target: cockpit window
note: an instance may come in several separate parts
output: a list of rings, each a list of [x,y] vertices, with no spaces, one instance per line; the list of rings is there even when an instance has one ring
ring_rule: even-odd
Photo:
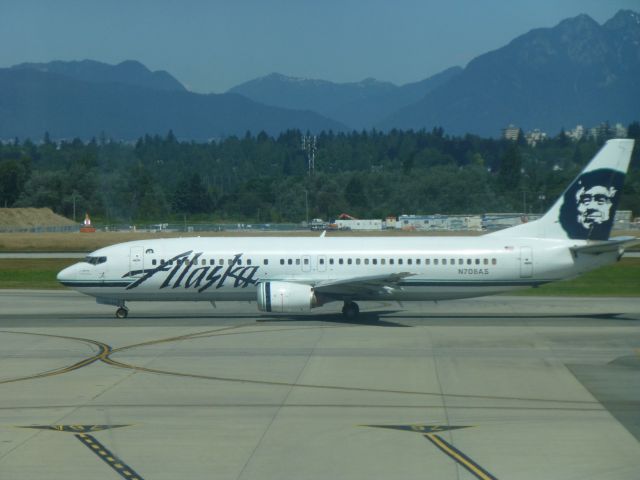
[[[95,257],[97,256],[88,256],[86,257],[85,257],[84,261],[93,265],[96,265],[107,262],[107,257],[105,256]]]

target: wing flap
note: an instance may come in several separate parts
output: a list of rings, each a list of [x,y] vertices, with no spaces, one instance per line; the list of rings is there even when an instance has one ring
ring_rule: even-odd
[[[383,275],[354,277],[344,279],[323,281],[318,283],[314,286],[314,290],[319,293],[336,296],[342,296],[377,293],[402,288],[397,284],[403,279],[414,274],[406,272]]]

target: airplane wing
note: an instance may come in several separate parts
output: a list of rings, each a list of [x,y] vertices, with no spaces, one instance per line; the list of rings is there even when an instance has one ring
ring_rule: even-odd
[[[585,245],[569,247],[573,251],[571,252],[595,255],[607,252],[617,251],[622,247],[629,246],[640,242],[640,238],[628,236],[626,237],[615,237],[607,241],[595,242],[591,242]]]
[[[357,295],[378,294],[386,292],[392,293],[395,290],[400,289],[399,282],[403,279],[414,274],[406,272],[398,273],[384,275],[353,277],[345,279],[321,281],[314,286],[314,291],[330,296],[337,296],[342,297],[350,295]]]

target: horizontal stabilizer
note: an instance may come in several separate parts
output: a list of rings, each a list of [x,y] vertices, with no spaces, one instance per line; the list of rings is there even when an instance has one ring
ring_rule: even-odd
[[[595,242],[591,242],[585,245],[570,247],[574,253],[590,254],[595,255],[607,252],[615,251],[619,251],[621,247],[629,246],[635,244],[640,243],[640,238],[628,236],[626,237],[615,237],[608,241]]]

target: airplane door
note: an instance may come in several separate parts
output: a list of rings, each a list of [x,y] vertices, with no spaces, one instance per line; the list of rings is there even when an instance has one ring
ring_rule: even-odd
[[[311,265],[310,256],[302,256],[302,271],[307,272],[309,272],[311,268]]]
[[[322,272],[326,271],[326,259],[324,255],[321,255],[317,257],[317,271]]]
[[[528,278],[532,276],[533,272],[533,268],[532,247],[520,247],[520,278]]]
[[[135,246],[130,248],[130,257],[129,272],[139,272],[132,276],[138,276],[142,274],[144,268],[143,264],[143,260],[144,256],[143,247],[139,246]]]

